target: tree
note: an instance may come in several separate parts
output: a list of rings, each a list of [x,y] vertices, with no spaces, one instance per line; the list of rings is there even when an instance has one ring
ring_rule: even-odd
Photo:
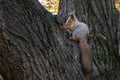
[[[64,30],[63,25],[65,22],[67,18],[67,13],[68,13],[74,10],[76,11],[76,15],[79,20],[84,22],[88,24],[90,28],[91,32],[89,43],[90,43],[93,52],[94,60],[94,78],[99,79],[110,80],[119,79],[118,73],[120,72],[120,66],[119,62],[120,62],[118,54],[118,28],[120,19],[118,19],[119,14],[118,13],[114,7],[114,0],[108,1],[110,0],[60,0],[59,10],[57,16],[54,16],[49,12],[36,0],[0,0],[0,56],[0,73],[3,77],[6,80],[80,80],[84,79],[79,59],[80,51],[78,45],[68,39],[69,35],[69,33],[68,32]]]

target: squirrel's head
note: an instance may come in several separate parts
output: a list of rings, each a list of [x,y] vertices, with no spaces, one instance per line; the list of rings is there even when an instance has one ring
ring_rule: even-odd
[[[67,29],[72,30],[75,23],[76,23],[77,19],[74,13],[72,12],[73,13],[68,13],[68,18],[65,24],[65,29]]]

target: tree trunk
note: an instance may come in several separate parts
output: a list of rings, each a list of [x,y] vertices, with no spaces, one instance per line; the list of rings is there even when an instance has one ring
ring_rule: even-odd
[[[77,44],[69,40],[69,34],[68,32],[64,30],[63,25],[66,20],[67,16],[67,13],[75,9],[77,17],[80,21],[86,22],[89,26],[91,31],[91,37],[89,41],[91,45],[94,55],[95,59],[94,60],[94,77],[98,76],[97,80],[98,79],[106,80],[115,79],[119,79],[118,72],[119,74],[120,67],[117,61],[115,56],[113,56],[114,54],[118,55],[117,52],[117,48],[118,42],[114,41],[119,39],[115,35],[119,32],[117,31],[118,25],[117,14],[113,13],[115,9],[111,9],[115,7],[113,6],[114,2],[109,2],[109,0],[100,0],[102,1],[94,0],[91,1],[87,0],[60,0],[60,5],[59,12],[57,16],[57,22],[55,16],[52,15],[52,14],[45,10],[43,6],[36,0],[0,0],[0,74],[3,76],[4,80],[83,80],[84,78],[81,68],[81,67],[79,59],[80,52],[79,48]],[[111,73],[105,73],[106,71]],[[109,75],[113,74],[113,77]],[[101,73],[101,76],[98,74]],[[114,71],[111,70],[116,70]]]

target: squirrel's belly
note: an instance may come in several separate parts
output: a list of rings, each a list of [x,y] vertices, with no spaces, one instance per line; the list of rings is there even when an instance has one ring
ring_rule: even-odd
[[[82,28],[81,29],[77,29],[76,32],[76,34],[75,34],[77,38],[83,39],[81,38],[83,38],[89,33],[88,29]]]

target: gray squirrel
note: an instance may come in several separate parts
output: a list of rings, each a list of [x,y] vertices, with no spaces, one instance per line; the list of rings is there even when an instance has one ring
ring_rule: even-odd
[[[92,56],[90,48],[87,42],[88,37],[89,33],[89,29],[87,25],[85,23],[81,22],[78,21],[74,13],[75,12],[72,12],[68,14],[68,18],[64,26],[66,30],[67,29],[72,31],[72,37],[70,37],[70,41],[71,40],[78,43],[79,42],[81,54],[81,58],[80,61],[81,59],[81,64],[84,75],[87,80],[91,80],[92,68],[93,68],[92,65]]]

